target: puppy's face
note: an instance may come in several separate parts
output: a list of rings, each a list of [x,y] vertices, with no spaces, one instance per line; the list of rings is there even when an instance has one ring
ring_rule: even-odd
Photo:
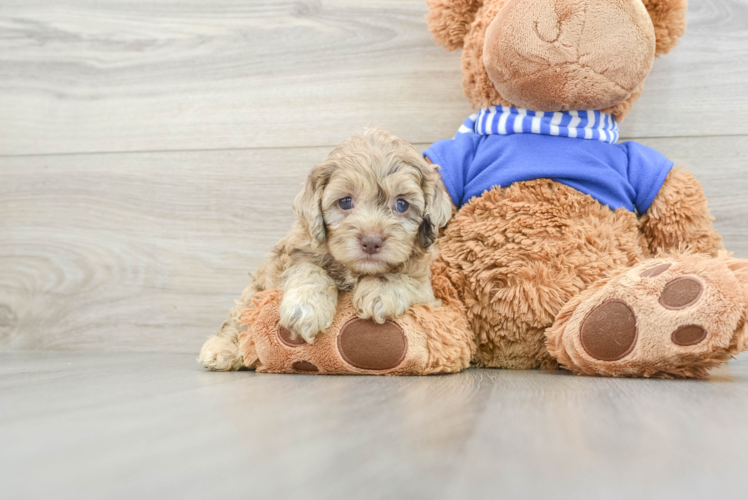
[[[296,212],[307,226],[311,237],[340,263],[357,274],[378,274],[394,270],[413,256],[421,255],[433,242],[438,229],[446,224],[451,214],[452,206],[435,168],[425,162],[411,145],[383,131],[369,130],[344,142],[332,152],[326,161],[316,166],[295,204]]]
[[[407,260],[413,253],[419,229],[425,218],[425,199],[420,183],[418,172],[411,166],[376,155],[367,160],[371,162],[353,162],[346,168],[338,168],[332,174],[322,198],[322,211],[327,229],[328,249],[336,260],[355,272],[365,274],[381,273]]]

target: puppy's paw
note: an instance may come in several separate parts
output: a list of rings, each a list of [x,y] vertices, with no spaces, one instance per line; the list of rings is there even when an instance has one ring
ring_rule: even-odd
[[[405,313],[411,305],[411,298],[406,290],[395,286],[376,286],[360,283],[354,294],[353,302],[360,318],[373,320],[377,323],[381,324],[390,319],[395,319]]]
[[[198,360],[206,369],[213,371],[232,371],[239,370],[243,365],[243,360],[239,352],[237,343],[229,339],[215,335],[209,338],[202,347]]]
[[[284,294],[280,307],[280,324],[289,330],[293,338],[302,337],[309,345],[313,343],[318,333],[324,331],[329,328],[333,321],[337,306],[337,296],[326,293],[307,294],[297,290],[288,290]]]

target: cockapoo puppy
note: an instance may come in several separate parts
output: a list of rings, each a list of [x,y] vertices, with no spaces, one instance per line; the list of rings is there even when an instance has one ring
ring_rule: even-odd
[[[315,336],[330,326],[336,311],[338,291],[354,291],[354,304],[360,317],[382,323],[402,315],[411,305],[435,302],[430,282],[430,265],[435,253],[432,246],[440,228],[446,225],[451,216],[453,206],[435,167],[425,161],[411,144],[382,130],[366,130],[334,148],[325,161],[315,166],[294,203],[295,221],[289,233],[277,244],[269,258],[258,270],[220,330],[204,344],[198,359],[203,366],[212,370],[235,370],[244,366],[238,350],[239,335],[245,328],[239,321],[243,310],[247,309],[256,293],[268,289],[282,289],[284,293],[280,309],[280,322],[295,339],[299,336],[309,343],[314,342]]]

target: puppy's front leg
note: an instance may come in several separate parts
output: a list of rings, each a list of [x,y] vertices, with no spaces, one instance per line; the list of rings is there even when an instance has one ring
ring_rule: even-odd
[[[302,262],[294,265],[285,271],[282,276],[283,287],[284,293],[280,307],[280,324],[288,329],[291,333],[293,338],[300,336],[307,342],[311,344],[319,332],[328,329],[332,322],[337,308],[337,289],[335,283],[321,267],[308,262]]]
[[[366,276],[361,278],[357,284],[354,294],[353,302],[361,318],[371,319],[380,324],[389,319],[394,319],[404,314],[411,305],[420,304],[438,305],[439,301],[434,298],[433,292],[429,281],[423,282],[407,275],[399,274],[386,274],[378,276]]]

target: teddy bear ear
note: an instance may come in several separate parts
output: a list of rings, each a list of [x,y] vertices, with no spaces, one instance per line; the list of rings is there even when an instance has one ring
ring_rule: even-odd
[[[437,43],[443,45],[446,50],[452,51],[462,47],[465,38],[479,8],[483,4],[483,0],[426,0],[430,11],[426,16],[427,24]]]
[[[687,22],[686,20],[687,0],[642,0],[649,13],[653,23],[656,39],[656,54],[660,55],[668,53],[677,43],[680,37],[682,37],[685,31]]]

